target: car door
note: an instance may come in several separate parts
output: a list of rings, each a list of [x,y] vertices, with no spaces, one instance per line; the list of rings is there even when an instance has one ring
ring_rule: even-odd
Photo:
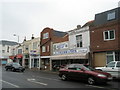
[[[82,66],[80,65],[75,65],[71,67],[68,67],[68,71],[69,69],[68,73],[70,74],[68,74],[70,78],[78,80],[85,79],[85,71],[82,70]]]
[[[8,63],[6,66],[7,69],[11,69],[12,65],[12,63]]]
[[[114,68],[114,73],[112,75],[117,78],[120,78],[120,62],[118,61],[117,61]]]
[[[116,71],[116,62],[111,62],[107,64],[107,66],[102,69],[102,70],[111,74],[114,74]]]

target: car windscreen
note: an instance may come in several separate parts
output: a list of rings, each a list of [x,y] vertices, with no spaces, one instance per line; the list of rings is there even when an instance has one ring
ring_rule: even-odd
[[[20,66],[20,64],[18,63],[13,63],[13,66]]]

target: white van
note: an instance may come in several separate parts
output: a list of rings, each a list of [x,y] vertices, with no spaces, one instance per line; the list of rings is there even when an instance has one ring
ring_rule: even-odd
[[[107,72],[111,74],[113,78],[115,78],[120,79],[120,61],[113,61],[109,63],[105,66],[103,67],[96,67],[95,69],[101,70]]]

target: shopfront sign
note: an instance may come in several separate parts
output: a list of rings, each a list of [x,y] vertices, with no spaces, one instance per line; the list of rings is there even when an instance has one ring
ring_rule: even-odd
[[[57,50],[64,49],[68,48],[68,43],[67,42],[63,42],[65,43],[54,44],[53,48],[54,46],[54,50]]]
[[[71,49],[58,51],[54,51],[53,54],[54,55],[59,55],[68,54],[81,53],[87,53],[88,51],[88,49],[86,48],[81,48],[79,49]]]
[[[35,50],[31,50],[30,53],[31,56],[38,56],[37,51]]]

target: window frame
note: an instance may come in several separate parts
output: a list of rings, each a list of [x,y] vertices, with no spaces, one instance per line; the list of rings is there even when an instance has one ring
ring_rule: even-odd
[[[42,51],[43,53],[46,52],[46,47],[44,46],[42,46]]]
[[[82,34],[78,35],[76,35],[76,45],[78,48],[83,47],[83,45]],[[79,39],[77,38],[79,35]],[[81,36],[81,40],[80,38]],[[78,44],[79,44],[79,45],[78,46]]]
[[[107,13],[107,19],[108,21],[113,20],[116,18],[116,12],[114,11],[112,12]]]
[[[115,31],[114,29],[112,30],[108,30],[103,32],[104,40],[104,41],[115,40]],[[110,31],[113,31],[114,37],[114,38],[111,39],[110,36],[111,38]],[[108,39],[106,39],[106,35],[105,34],[107,31]]]
[[[47,32],[48,33],[43,33],[43,39],[45,39],[49,38],[49,33]]]

